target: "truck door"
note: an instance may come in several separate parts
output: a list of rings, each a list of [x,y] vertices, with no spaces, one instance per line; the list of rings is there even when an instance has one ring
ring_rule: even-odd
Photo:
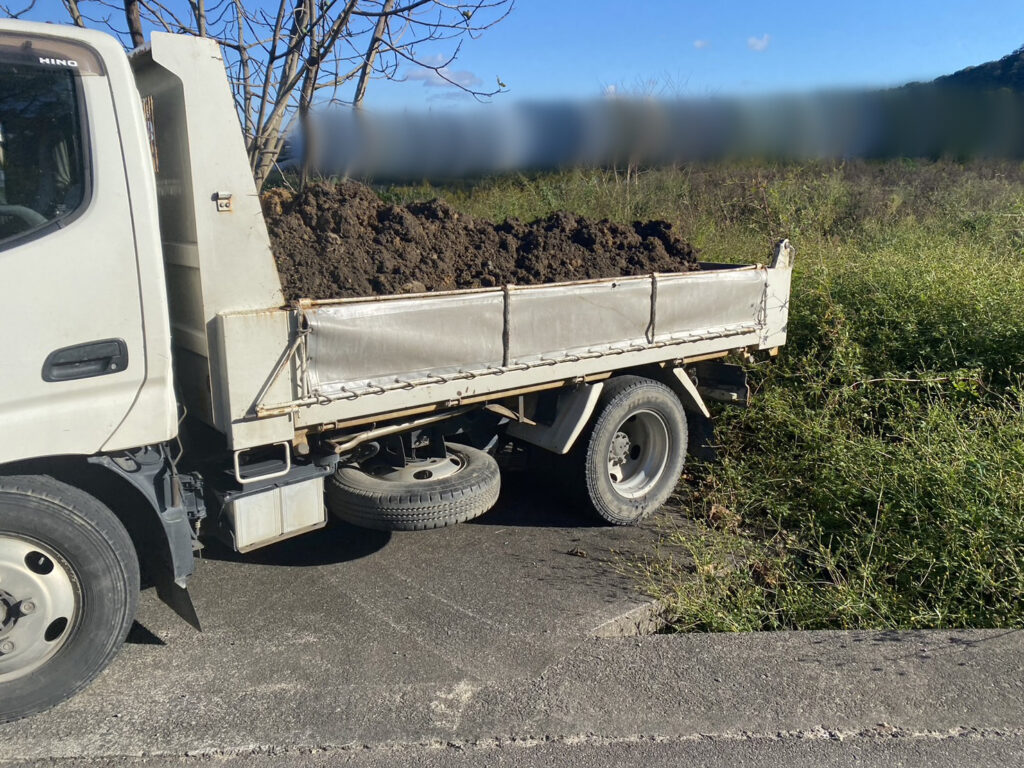
[[[135,232],[117,117],[102,59],[89,46],[58,38],[0,29],[0,461],[53,454],[87,454],[97,452],[125,418],[147,375]]]

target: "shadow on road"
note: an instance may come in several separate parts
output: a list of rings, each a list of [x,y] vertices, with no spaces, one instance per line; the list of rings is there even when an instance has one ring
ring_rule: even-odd
[[[503,471],[501,495],[494,508],[482,516],[473,520],[469,524],[531,527],[593,528],[606,526],[591,510],[573,498],[553,481],[520,471]]]
[[[327,527],[317,531],[300,535],[246,554],[237,553],[227,545],[215,539],[204,541],[205,546],[199,557],[204,559],[261,565],[299,567],[330,565],[359,559],[371,555],[384,547],[391,538],[391,533],[356,527],[329,517]]]
[[[392,533],[357,527],[329,516],[327,526],[321,530],[305,534],[244,554],[233,551],[229,545],[213,537],[204,538],[204,548],[198,555],[199,559],[281,567],[311,567],[339,564],[367,557],[383,549],[391,541]],[[499,526],[543,529],[554,528],[577,529],[581,531],[615,527],[604,523],[586,506],[569,495],[553,481],[516,471],[503,471],[501,495],[495,507],[485,514],[462,525]],[[137,633],[134,642],[147,643],[142,634]],[[412,534],[430,536],[431,530]]]
[[[155,634],[145,626],[136,620],[133,623],[125,640],[126,644],[139,645],[155,645],[162,646],[166,645],[165,641]]]

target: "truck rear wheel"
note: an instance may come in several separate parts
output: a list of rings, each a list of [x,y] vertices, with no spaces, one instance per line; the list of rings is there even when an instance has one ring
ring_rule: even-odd
[[[44,710],[80,691],[108,665],[123,642],[134,617],[139,591],[139,565],[130,537],[114,514],[97,500],[75,488],[45,476],[0,476],[0,724]]]
[[[593,423],[577,445],[576,452],[581,461],[586,495],[601,519],[616,525],[636,524],[667,501],[677,483],[684,464],[687,447],[687,426],[684,408],[672,390],[660,382],[636,376],[620,376],[605,383]]]
[[[329,510],[337,517],[358,526],[381,530],[419,530],[443,527],[478,517],[491,508],[497,500],[500,488],[500,476],[497,462],[486,452],[466,445],[447,443],[447,457],[410,460],[405,467],[397,468],[384,465],[362,467],[342,466],[326,482],[326,493]]]

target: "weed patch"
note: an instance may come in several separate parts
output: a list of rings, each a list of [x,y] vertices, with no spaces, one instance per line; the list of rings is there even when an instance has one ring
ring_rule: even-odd
[[[751,370],[754,395],[750,408],[717,413],[720,463],[695,467],[678,491],[677,503],[697,524],[700,533],[668,531],[659,556],[636,567],[648,590],[665,601],[678,630],[975,627],[1024,625],[1024,344],[1024,172],[1018,163],[886,162],[718,165],[644,172],[628,184],[610,172],[576,171],[532,177],[503,177],[447,190],[424,187],[391,189],[388,194],[400,202],[443,194],[456,207],[482,217],[534,219],[560,209],[621,222],[655,218],[669,220],[713,261],[765,261],[774,238],[788,235],[797,246],[789,341],[777,360]]]

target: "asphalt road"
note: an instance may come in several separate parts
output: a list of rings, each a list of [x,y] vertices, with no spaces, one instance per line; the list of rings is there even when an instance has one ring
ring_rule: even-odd
[[[85,693],[43,715],[0,728],[0,764],[115,766],[321,766],[620,765],[640,760],[650,766],[1024,765],[1024,637],[1020,632],[806,633],[618,637],[649,615],[649,605],[616,563],[652,550],[658,537],[652,529],[601,528],[546,501],[543,492],[513,486],[498,508],[479,522],[431,532],[386,535],[340,526],[241,558],[217,547],[206,551],[191,588],[206,631],[198,635],[147,593],[129,643],[111,667]]]

